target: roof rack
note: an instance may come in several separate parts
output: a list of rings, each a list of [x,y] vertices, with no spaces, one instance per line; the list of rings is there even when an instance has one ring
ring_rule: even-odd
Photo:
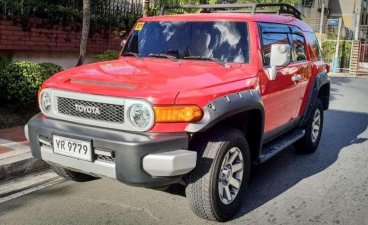
[[[188,5],[164,5],[161,9],[160,14],[163,16],[166,10],[175,9],[202,9],[199,13],[210,13],[223,12],[244,13],[250,13],[254,14],[259,13],[267,13],[286,14],[294,16],[296,18],[301,20],[301,12],[293,6],[289,4],[283,3],[246,3],[242,4],[210,4]],[[264,8],[266,7],[276,7],[279,9],[275,10],[268,11],[262,10],[256,10],[260,8]],[[249,10],[243,10],[247,8]]]

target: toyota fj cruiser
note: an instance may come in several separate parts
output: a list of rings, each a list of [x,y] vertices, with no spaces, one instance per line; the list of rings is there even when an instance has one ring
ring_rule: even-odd
[[[25,129],[26,135],[29,139],[33,156],[49,163],[58,175],[74,181],[85,181],[103,177],[109,177],[131,185],[161,189],[177,182],[186,186],[186,195],[193,210],[198,216],[211,220],[226,221],[237,212],[248,183],[252,164],[261,164],[293,143],[298,151],[309,153],[315,152],[320,140],[323,126],[324,111],[329,107],[330,84],[327,74],[329,68],[322,60],[318,42],[310,26],[301,21],[301,14],[292,5],[280,4],[248,4],[171,6],[163,8],[162,14],[173,9],[188,10],[193,13],[148,17],[139,19],[130,34],[117,60],[86,65],[70,69],[56,74],[44,82],[39,92],[39,105],[42,112],[31,119]],[[276,15],[264,11],[268,7],[276,11]]]

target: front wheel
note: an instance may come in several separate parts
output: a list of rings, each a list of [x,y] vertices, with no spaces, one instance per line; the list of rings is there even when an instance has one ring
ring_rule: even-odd
[[[187,183],[186,191],[186,195],[193,211],[200,217],[210,220],[225,221],[231,218],[237,212],[242,200],[242,196],[249,182],[250,170],[250,154],[249,147],[243,133],[236,129],[228,128],[209,134],[198,142],[193,148],[198,151],[198,157],[197,166],[186,178]]]

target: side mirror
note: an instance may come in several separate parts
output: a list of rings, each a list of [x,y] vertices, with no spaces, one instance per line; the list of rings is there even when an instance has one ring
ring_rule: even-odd
[[[291,54],[291,46],[288,44],[273,44],[271,45],[270,62],[270,67],[272,67],[268,69],[268,76],[269,80],[275,80],[276,78],[277,72],[276,67],[284,67],[290,64]]]
[[[121,42],[121,47],[124,47],[126,43],[127,40],[125,39],[124,38]]]

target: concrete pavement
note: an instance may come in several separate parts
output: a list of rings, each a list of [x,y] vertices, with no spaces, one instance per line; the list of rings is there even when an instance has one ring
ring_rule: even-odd
[[[368,99],[368,79],[360,78],[332,78],[331,103],[330,111],[326,111],[324,129],[320,146],[316,153],[309,155],[296,154],[293,148],[289,148],[264,164],[253,168],[250,185],[244,198],[244,202],[239,213],[229,224],[249,224],[253,225],[278,224],[341,224],[368,225]],[[171,189],[171,194],[159,191],[130,187],[109,179],[102,179],[85,183],[64,182],[0,204],[0,225],[37,224],[99,224],[213,224],[198,218],[191,212],[181,188]]]
[[[5,129],[0,130],[0,184],[5,181],[13,179],[20,176],[24,176],[32,172],[48,168],[47,164],[32,157],[28,143],[24,135],[23,126],[16,127]]]

